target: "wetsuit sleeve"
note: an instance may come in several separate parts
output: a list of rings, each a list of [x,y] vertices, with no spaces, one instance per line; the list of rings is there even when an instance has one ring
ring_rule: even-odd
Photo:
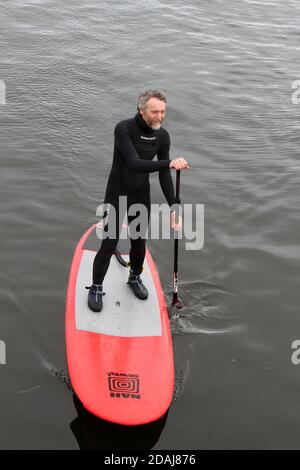
[[[159,179],[161,188],[166,199],[170,207],[175,203],[175,195],[173,181],[170,170],[168,165],[168,167],[159,171]],[[170,141],[169,135],[165,130],[165,134],[162,145],[157,154],[158,160],[160,162],[165,161],[169,161]]]
[[[132,171],[138,172],[149,173],[161,170],[161,169],[168,168],[171,160],[151,161],[139,158],[139,157],[133,144],[128,128],[125,124],[121,122],[116,126],[115,131],[115,143],[118,150],[128,166]]]

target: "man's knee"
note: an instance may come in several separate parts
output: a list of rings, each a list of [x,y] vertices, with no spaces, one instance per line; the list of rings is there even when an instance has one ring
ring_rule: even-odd
[[[108,239],[103,240],[101,247],[99,251],[99,254],[104,262],[109,260],[110,258],[114,253],[118,243],[118,240],[116,239],[110,239],[106,238]]]

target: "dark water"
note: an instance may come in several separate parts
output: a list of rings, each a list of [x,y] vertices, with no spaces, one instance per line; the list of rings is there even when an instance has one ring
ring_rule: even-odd
[[[266,448],[300,448],[300,365],[293,365],[291,343],[300,338],[299,297],[299,200],[300,167],[299,160],[300,105],[292,102],[292,82],[300,78],[298,1],[205,0],[101,1],[5,0],[0,5],[0,80],[6,84],[6,105],[0,105],[1,148],[0,199],[1,203],[0,338],[6,345],[6,364],[0,365],[0,448],[5,449],[77,449],[81,447],[121,447],[117,429],[102,432],[101,423],[89,422],[93,431],[81,441],[85,420],[75,406],[67,377],[64,338],[64,311],[67,280],[74,248],[84,231],[96,220],[95,209],[102,201],[111,163],[114,124],[135,113],[137,93],[149,87],[161,87],[167,92],[169,104],[166,125],[172,137],[172,156],[185,156],[192,168],[182,176],[182,200],[186,203],[198,202],[205,205],[205,249],[180,252],[180,293],[185,306],[182,316],[172,323],[177,380],[174,401],[165,422],[135,439],[136,447],[161,449]],[[166,296],[170,298],[172,275],[172,247],[169,241],[152,240],[149,245],[158,267]],[[163,202],[156,174],[151,176],[153,202]]]

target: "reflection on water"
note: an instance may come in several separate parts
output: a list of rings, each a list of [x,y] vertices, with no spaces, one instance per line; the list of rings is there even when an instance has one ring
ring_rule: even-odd
[[[72,431],[76,439],[81,450],[91,449],[106,450],[114,449],[117,450],[129,449],[133,450],[142,449],[152,449],[158,440],[167,420],[168,412],[158,421],[146,425],[136,426],[125,426],[119,425],[102,420],[89,413],[82,405],[76,395],[73,395],[74,403],[78,416],[70,425]]]

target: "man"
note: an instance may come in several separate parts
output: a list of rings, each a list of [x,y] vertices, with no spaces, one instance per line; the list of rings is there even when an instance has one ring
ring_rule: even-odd
[[[110,227],[111,221],[110,217],[114,216],[115,220],[119,221],[120,201],[119,196],[127,196],[127,210],[133,204],[142,204],[147,208],[148,224],[150,217],[150,194],[149,173],[158,171],[160,184],[165,197],[170,207],[175,203],[174,187],[169,168],[180,170],[189,168],[188,164],[184,158],[169,159],[170,140],[168,132],[161,127],[166,113],[166,96],[161,90],[147,90],[139,96],[138,105],[138,112],[135,117],[119,122],[115,128],[115,140],[113,162],[107,185],[104,203],[114,206],[115,211],[108,212],[107,224],[105,230]],[[103,239],[101,246],[95,258],[93,268],[93,284],[89,286],[88,301],[89,308],[97,313],[102,310],[103,281],[109,266],[111,257],[115,251],[120,234],[121,227],[117,222],[117,228],[115,236],[109,236]],[[128,284],[135,296],[142,300],[148,299],[148,292],[140,277],[143,267],[146,249],[145,238],[141,236],[136,239],[130,238],[131,247],[129,255],[130,263],[130,272],[128,280]],[[175,224],[175,212],[171,212],[172,228],[178,229],[182,223]],[[129,224],[136,217],[128,216]],[[158,161],[152,161],[156,154]]]

